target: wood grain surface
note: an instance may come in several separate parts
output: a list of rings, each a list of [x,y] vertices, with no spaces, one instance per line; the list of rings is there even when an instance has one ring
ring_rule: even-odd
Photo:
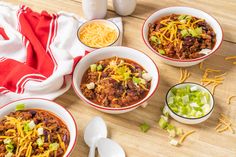
[[[65,106],[73,115],[77,122],[79,130],[79,137],[75,148],[71,156],[74,157],[84,157],[88,156],[88,148],[83,140],[83,131],[87,123],[94,116],[100,116],[104,118],[109,128],[109,137],[118,142],[125,150],[127,157],[219,157],[236,157],[236,134],[233,134],[229,131],[219,134],[214,129],[218,122],[219,113],[223,113],[229,116],[233,123],[233,126],[236,130],[236,100],[229,105],[226,104],[227,97],[231,95],[236,95],[236,65],[233,65],[231,61],[225,61],[224,57],[236,54],[236,0],[209,0],[207,1],[201,0],[138,0],[136,11],[131,16],[123,17],[124,29],[123,45],[133,48],[137,48],[150,56],[156,63],[160,71],[161,78],[158,90],[151,99],[147,108],[139,108],[129,113],[118,115],[105,114],[94,109],[84,103],[77,97],[72,88],[67,92],[55,101]],[[172,120],[170,121],[177,126],[182,128],[186,131],[193,130],[197,130],[184,143],[181,147],[174,147],[169,144],[168,134],[156,125],[161,113],[160,109],[164,104],[164,98],[168,89],[179,81],[180,70],[177,68],[169,66],[161,62],[157,59],[155,54],[148,49],[142,40],[141,33],[142,24],[147,17],[156,10],[170,6],[188,6],[203,10],[207,12],[218,20],[223,27],[224,35],[224,40],[220,49],[211,57],[204,62],[205,67],[220,69],[228,73],[224,83],[216,88],[215,95],[216,104],[212,116],[204,123],[197,125],[185,125]],[[37,11],[46,10],[50,12],[66,11],[75,13],[82,17],[81,0],[4,0],[14,4],[25,4]],[[203,73],[197,65],[187,69],[191,72],[191,77],[186,81],[190,81],[199,83]],[[151,125],[151,129],[145,134],[140,131],[138,126],[145,121]],[[113,10],[111,0],[109,0],[109,10],[106,18],[119,16]]]

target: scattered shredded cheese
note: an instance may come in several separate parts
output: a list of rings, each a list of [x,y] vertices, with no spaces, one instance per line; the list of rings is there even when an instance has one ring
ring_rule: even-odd
[[[230,104],[232,99],[235,98],[236,98],[236,95],[234,95],[229,97],[228,96],[227,103],[228,104]]]
[[[187,132],[180,138],[179,143],[182,144],[187,137],[188,136],[194,133],[196,131],[194,130]]]
[[[218,118],[219,122],[216,127],[215,130],[219,133],[221,133],[229,129],[234,135],[235,130],[234,132],[234,129],[232,128],[232,124],[229,118],[225,115],[221,113],[220,112],[220,117]]]
[[[181,74],[179,81],[179,83],[182,83],[186,81],[191,75],[192,74],[188,71],[186,70],[188,69],[184,69],[180,68]]]
[[[236,59],[236,56],[227,56],[229,57],[225,57],[225,61],[226,60]]]
[[[199,64],[199,68],[202,70],[204,70],[203,65],[204,62],[202,62]]]
[[[204,73],[201,79],[201,84],[205,86],[207,86],[213,84],[212,89],[212,94],[214,95],[216,87],[221,84],[222,84],[225,79],[225,77],[224,77],[226,74],[227,73],[217,74],[223,72],[220,70],[208,68],[207,67],[204,71]],[[212,77],[208,77],[211,75],[212,75]]]

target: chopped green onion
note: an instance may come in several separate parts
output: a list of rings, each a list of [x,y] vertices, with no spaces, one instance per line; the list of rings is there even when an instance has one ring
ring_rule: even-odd
[[[150,38],[152,42],[156,42],[157,41],[157,37],[155,36],[151,36],[151,38]]]
[[[184,29],[182,30],[180,31],[182,32],[180,32],[183,38],[184,37],[185,37],[189,35],[189,34],[188,30]]]
[[[158,52],[163,55],[165,54],[165,50],[161,49],[159,49]]]
[[[29,127],[30,130],[34,129],[35,125],[36,126],[33,120],[32,120],[28,123]]]
[[[151,36],[151,38],[150,38],[152,42],[159,44],[161,44],[161,42],[159,38],[155,36]]]
[[[124,80],[128,80],[130,77],[130,73],[127,72],[123,74]]]
[[[49,149],[53,151],[57,150],[59,148],[59,144],[57,143],[53,143],[49,145]]]
[[[7,151],[8,152],[12,152],[14,150],[14,146],[11,144],[6,145],[5,147]]]
[[[4,141],[4,144],[11,144],[12,140],[9,138],[5,138],[7,139],[4,139],[3,143]]]
[[[197,32],[193,29],[188,29],[188,30],[192,37],[197,37],[198,36]]]
[[[26,109],[25,108],[25,104],[17,104],[15,110],[17,111]]]
[[[145,85],[146,83],[146,81],[144,79],[140,78],[140,83]]]
[[[97,65],[96,64],[92,64],[91,66],[90,64],[90,68],[91,72],[95,72],[97,68]]]
[[[188,15],[184,18],[190,20],[192,19],[192,16]]]
[[[42,138],[38,138],[36,142],[38,146],[39,147],[43,146],[44,142]]]
[[[173,125],[169,124],[168,123],[166,130],[167,128],[167,132],[168,132],[170,137],[175,137],[176,135],[176,129]]]
[[[37,129],[37,133],[39,137],[40,136],[44,134],[44,129],[41,127]]]
[[[133,77],[133,79],[132,79],[134,83],[139,84],[141,80],[140,79],[140,78]]]
[[[187,15],[180,15],[178,18],[178,20],[184,20],[185,19]]]
[[[168,126],[168,122],[166,118],[163,117],[165,116],[161,116],[161,117],[158,123],[159,123],[159,126],[163,129],[164,129]]]
[[[179,136],[183,134],[183,129],[180,128],[176,128],[176,135]]]
[[[198,35],[198,36],[202,34],[202,27],[198,27],[194,29],[196,30],[195,31]]]
[[[148,123],[144,123],[139,126],[142,132],[146,133],[150,128],[150,125],[146,124]]]
[[[97,71],[101,71],[103,68],[101,64],[100,63],[97,67]]]
[[[24,132],[28,132],[30,130],[29,125],[29,123],[25,123],[23,127]]]
[[[194,89],[188,85],[188,86],[177,88],[175,88],[171,89],[171,91],[172,95],[167,98],[167,102],[172,111],[182,116],[190,118],[195,118],[200,117],[205,115],[210,111],[210,107],[209,103],[210,97],[209,93],[202,91],[194,86]]]
[[[12,157],[13,155],[13,153],[12,152],[8,152],[5,156],[6,157]]]

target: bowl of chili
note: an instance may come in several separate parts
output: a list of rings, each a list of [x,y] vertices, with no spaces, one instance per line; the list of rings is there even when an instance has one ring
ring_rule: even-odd
[[[73,86],[76,93],[85,103],[101,111],[108,113],[114,114],[118,114],[128,112],[133,110],[143,104],[153,95],[156,90],[158,86],[159,80],[159,73],[157,67],[150,57],[139,51],[131,48],[119,46],[113,46],[99,49],[92,52],[87,55],[77,64],[73,73]]]
[[[155,12],[146,19],[143,25],[142,30],[142,36],[145,43],[149,49],[156,53],[158,58],[165,63],[173,66],[182,67],[187,67],[198,64],[206,59],[215,52],[220,46],[222,42],[223,36],[223,32],[221,27],[217,20],[208,14],[200,10],[188,7],[168,7]]]
[[[44,99],[34,98],[28,99],[23,99],[15,101],[5,105],[0,108],[0,145],[2,152],[0,154],[4,156],[47,156],[66,157],[70,155],[76,143],[77,133],[77,128],[76,123],[73,117],[70,112],[60,105],[52,101]]]

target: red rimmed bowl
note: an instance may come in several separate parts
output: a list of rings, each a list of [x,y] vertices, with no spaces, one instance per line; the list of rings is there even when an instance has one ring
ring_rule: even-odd
[[[187,67],[195,65],[203,61],[209,57],[211,55],[217,51],[221,44],[223,39],[223,32],[221,27],[217,20],[205,12],[200,10],[188,7],[169,7],[157,11],[148,17],[145,21],[142,28],[142,34],[143,40],[149,49],[150,49],[155,53],[156,53],[158,58],[165,63],[173,66],[182,67]],[[149,24],[151,24],[155,22],[159,19],[165,16],[171,15],[172,14],[184,14],[194,16],[205,20],[213,29],[216,34],[216,42],[214,48],[204,56],[194,59],[187,59],[183,60],[171,58],[164,55],[162,55],[155,50],[153,49],[148,40],[149,26]]]
[[[159,72],[157,67],[150,57],[139,51],[131,48],[119,46],[112,46],[114,47],[109,47],[98,49],[90,53],[81,59],[79,63],[76,66],[73,73],[73,87],[76,93],[84,102],[92,107],[101,111],[104,112],[112,114],[118,114],[125,113],[131,111],[144,104],[146,104],[147,100],[153,95],[156,90],[158,86],[159,80]],[[115,56],[120,57],[120,58],[129,59],[137,63],[143,67],[152,77],[151,87],[148,94],[147,94],[145,98],[138,102],[129,106],[120,108],[105,107],[95,103],[86,98],[82,93],[80,87],[81,82],[84,74],[91,64],[93,64],[101,60],[113,57]]]
[[[64,122],[68,129],[70,134],[70,141],[67,149],[63,157],[69,157],[74,148],[76,143],[77,135],[77,126],[75,121],[71,113],[62,106],[50,100],[38,98],[25,98],[27,99],[22,99],[11,102],[1,107],[0,108],[0,119],[7,115],[11,112],[14,112],[18,104],[23,104],[25,105],[25,109],[39,109],[50,112],[51,113],[58,117],[60,120]]]

